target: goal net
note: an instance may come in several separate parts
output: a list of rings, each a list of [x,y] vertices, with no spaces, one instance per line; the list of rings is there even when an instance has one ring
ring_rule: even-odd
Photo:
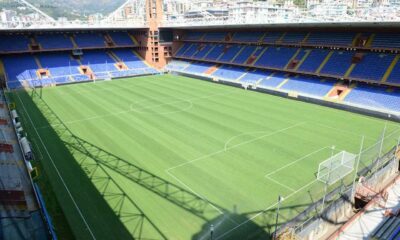
[[[333,156],[326,160],[320,163],[319,166],[317,177],[318,180],[323,182],[326,184],[331,185],[335,183],[340,180],[353,171],[357,156],[357,155],[344,151],[342,151]]]

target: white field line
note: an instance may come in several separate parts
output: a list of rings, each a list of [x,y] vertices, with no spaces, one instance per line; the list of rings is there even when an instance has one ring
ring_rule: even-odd
[[[223,212],[211,203],[204,197],[196,192],[172,173],[171,174],[171,170],[181,167],[185,165],[193,163],[194,161],[198,161],[226,151],[237,147],[260,139],[264,137],[270,136],[277,133],[305,124],[307,122],[302,122],[298,123],[288,127],[262,136],[239,144],[234,145],[226,149],[225,147],[222,149],[213,153],[205,155],[199,158],[195,159],[165,170],[167,173],[169,175],[194,194],[196,195],[200,198],[206,201],[215,209],[216,209],[219,213],[224,214]],[[229,217],[227,217],[229,220],[238,226],[241,225]],[[295,190],[293,189],[289,189],[293,192]]]
[[[93,88],[92,84],[95,84],[91,82],[86,82],[84,83],[79,83],[82,88],[81,90],[73,92],[61,92],[58,94],[63,95],[67,95],[80,94],[85,93],[106,91],[106,92],[110,91],[114,91],[120,88],[113,88],[109,86],[115,86],[113,85],[107,86],[107,88]],[[135,81],[131,79],[121,79],[110,81],[104,81],[96,82],[96,86],[99,83],[108,83],[118,81],[125,81],[131,83],[133,83],[126,87],[140,86],[142,82],[145,82],[160,81],[159,79],[155,78],[147,78]],[[72,89],[77,84],[72,84],[74,85],[68,85],[58,86],[58,88],[60,87],[68,89]],[[57,90],[57,88],[47,88],[46,91],[50,91]]]
[[[277,181],[271,177],[267,176],[265,176],[265,177],[276,184],[281,186],[293,192],[295,192],[295,191],[294,189],[290,187],[285,184],[281,183]]]
[[[101,119],[112,116],[115,116],[132,112],[136,112],[134,108],[133,110],[130,105],[130,109],[116,112],[112,112],[107,114],[98,115],[86,118],[83,118],[75,120],[68,121],[62,122],[65,124],[72,124],[79,123],[96,119]],[[179,102],[185,101],[193,103],[192,101],[202,99],[206,99],[211,98],[217,96],[221,96],[233,94],[236,94],[237,92],[230,91],[225,93],[213,94],[199,97],[195,97],[188,99],[178,101],[174,101],[156,105],[146,108],[144,109],[149,109],[153,107],[158,107],[173,104]],[[53,126],[57,126],[60,124],[52,124],[50,125],[44,126],[37,128],[39,129],[44,128],[48,128]],[[181,111],[183,110],[178,110]]]
[[[227,147],[230,142],[237,138],[241,136],[247,135],[255,133],[261,133],[270,132],[267,130],[261,130],[263,131],[258,131],[246,132],[236,135],[232,137],[226,141],[224,147],[225,151],[227,151]]]
[[[281,167],[265,175],[265,177],[269,177],[274,174],[294,164],[305,159],[310,156],[315,154],[325,149],[329,148],[327,145],[326,147],[322,147],[322,148],[317,150],[302,157]]]
[[[237,229],[243,225],[246,224],[251,221],[265,212],[278,205],[278,202],[276,202],[253,216],[235,227],[229,230],[223,234],[217,237],[216,240],[220,239],[228,234],[233,231]],[[301,191],[311,185],[318,180],[316,179],[315,179],[302,187],[291,193],[286,196],[283,197],[284,199],[281,203],[292,197],[297,193]]]
[[[54,162],[54,161],[44,143],[40,135],[37,130],[37,129],[28,113],[24,104],[18,93],[16,93],[17,96],[23,107],[24,111],[28,117],[31,124],[42,145],[44,148],[55,170],[61,181],[67,192],[73,203],[84,223],[90,234],[93,239],[96,239],[92,231],[79,207],[73,197],[63,178]]]
[[[180,184],[186,188],[198,197],[202,199],[212,206],[217,211],[221,214],[224,215],[224,212],[217,207],[212,204],[208,199],[196,192],[194,190],[184,183],[177,177],[173,174],[169,172],[167,172],[170,176],[180,183]],[[229,220],[235,224],[237,225],[240,223],[238,223],[232,219],[228,217]]]
[[[247,141],[242,142],[238,144],[230,146],[231,147],[224,148],[215,152],[210,153],[197,158],[177,165],[164,170],[168,172],[175,169],[186,165],[191,164],[200,160],[205,159],[218,154],[235,148],[246,144],[251,143],[260,139],[280,133],[285,131],[289,129],[297,127],[301,125],[303,125],[307,122],[300,122],[285,128],[269,133]]]

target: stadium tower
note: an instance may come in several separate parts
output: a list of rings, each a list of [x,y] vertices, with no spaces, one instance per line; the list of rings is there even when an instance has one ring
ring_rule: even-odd
[[[167,63],[167,56],[171,56],[170,50],[169,46],[164,44],[160,46],[160,33],[159,28],[161,24],[163,17],[163,13],[162,0],[147,0],[145,5],[146,9],[146,19],[148,30],[145,34],[138,37],[138,40],[141,46],[138,51],[139,53],[146,61],[148,63],[159,69],[163,68]]]

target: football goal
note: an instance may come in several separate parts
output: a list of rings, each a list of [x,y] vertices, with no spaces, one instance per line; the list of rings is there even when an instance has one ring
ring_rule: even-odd
[[[335,183],[353,171],[357,156],[357,155],[344,151],[342,151],[324,161],[319,164],[319,167],[317,177],[318,180],[323,182],[326,184],[331,185]]]

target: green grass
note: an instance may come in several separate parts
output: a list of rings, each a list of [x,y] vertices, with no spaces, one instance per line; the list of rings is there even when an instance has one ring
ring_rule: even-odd
[[[323,185],[315,180],[318,164],[332,155],[331,146],[335,146],[334,152],[345,150],[355,154],[359,152],[361,136],[366,136],[364,150],[375,144],[381,135],[386,122],[382,120],[320,106],[179,76],[162,75],[103,82],[71,85],[40,90],[13,92],[11,96],[21,114],[36,154],[50,180],[53,190],[76,237],[80,239],[90,239],[93,235],[97,239],[207,239],[210,225],[215,225],[215,236],[227,239],[265,239],[273,228],[276,201],[279,194],[285,197],[282,207],[281,222],[294,216],[322,195]],[[387,150],[395,145],[398,136],[399,124],[388,122],[386,136],[390,137],[382,147]],[[368,165],[375,155],[377,146],[370,148],[360,167]],[[56,166],[64,182],[60,178],[54,166]],[[65,191],[64,183],[70,192]]]

